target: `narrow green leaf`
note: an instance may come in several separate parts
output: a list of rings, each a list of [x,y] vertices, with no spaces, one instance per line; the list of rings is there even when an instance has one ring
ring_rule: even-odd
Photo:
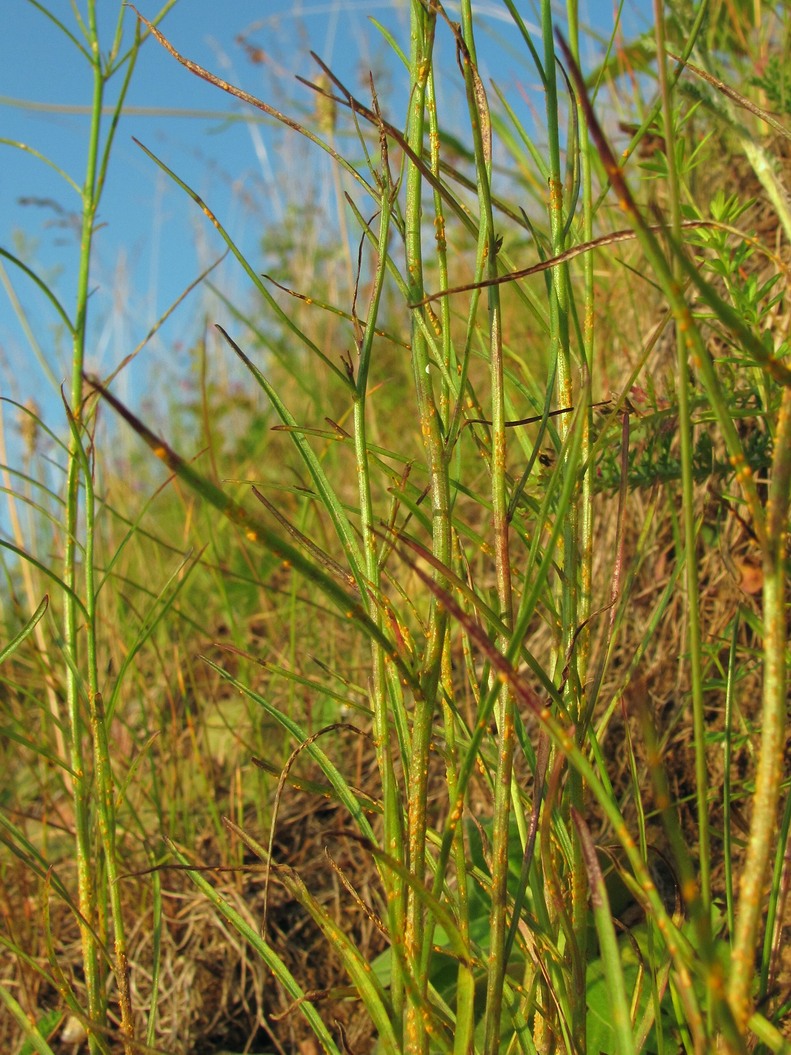
[[[613,922],[607,890],[591,834],[585,821],[572,806],[571,815],[580,838],[590,885],[592,907],[605,975],[608,983],[611,1019],[616,1039],[618,1055],[637,1055],[632,1029],[621,955]]]
[[[219,912],[254,949],[294,1001],[328,1054],[341,1055],[332,1037],[312,1003],[306,999],[305,993],[281,959],[250,923],[205,879],[203,875],[175,845],[170,839],[166,838],[166,842],[174,856],[185,869],[187,874],[194,884],[212,903]]]
[[[3,663],[8,657],[14,653],[33,631],[38,623],[43,617],[49,605],[49,596],[45,595],[34,613],[24,626],[8,645],[0,650],[0,663]]]

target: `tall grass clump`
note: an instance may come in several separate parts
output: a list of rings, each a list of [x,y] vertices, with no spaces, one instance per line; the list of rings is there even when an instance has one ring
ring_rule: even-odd
[[[45,667],[62,665],[62,676],[56,689],[54,679],[47,678],[44,696],[35,702],[53,737],[50,751],[43,735],[37,744],[25,735],[21,742],[39,751],[57,769],[63,786],[70,791],[76,889],[67,888],[42,854],[10,820],[4,820],[4,841],[71,909],[79,923],[85,989],[77,994],[66,974],[55,974],[52,980],[86,1032],[92,1052],[107,1047],[101,1036],[107,1028],[108,992],[113,988],[120,1021],[118,1027],[125,1050],[130,1051],[133,1031],[125,914],[118,877],[116,794],[108,741],[115,695],[104,701],[99,674],[99,590],[96,545],[97,498],[94,487],[91,415],[86,414],[84,377],[93,246],[98,214],[117,125],[135,67],[141,40],[138,27],[124,37],[125,13],[120,8],[106,38],[100,36],[96,4],[90,2],[77,17],[74,32],[52,11],[41,10],[84,59],[92,81],[92,101],[82,182],[58,170],[78,201],[81,226],[73,304],[67,306],[21,259],[2,249],[3,258],[38,286],[39,293],[55,311],[70,341],[71,360],[68,384],[61,389],[69,436],[60,451],[59,468],[66,474],[62,489],[54,494],[43,481],[33,481],[44,493],[44,503],[33,507],[56,518],[54,528],[62,547],[61,564],[43,565],[22,534],[15,503],[11,507],[16,543],[4,543],[20,560],[25,597],[18,608],[31,614],[4,652],[5,659],[31,634],[35,636],[39,662]],[[29,565],[47,577],[58,598],[56,609],[61,631],[54,640],[41,629],[50,598],[36,593]],[[21,1021],[37,1051],[50,1050],[35,1023],[28,1022],[13,994],[4,987],[2,991],[6,1009]],[[4,146],[30,151],[38,160],[57,168],[57,164],[26,144],[4,141]],[[50,363],[41,363],[53,377]],[[24,959],[24,949],[13,950]]]
[[[3,150],[16,150],[57,172],[79,226],[78,249],[63,289],[29,262],[25,250],[0,249],[3,282],[39,370],[52,386],[50,395],[24,388],[35,372],[20,363],[12,381],[24,403],[3,396],[3,487],[8,499],[2,544],[4,576],[2,845],[4,974],[1,983],[0,1042],[10,1050],[49,1052],[63,1045],[130,1052],[156,1040],[163,902],[157,872],[143,894],[125,872],[131,867],[146,869],[161,861],[163,833],[189,831],[190,798],[206,799],[198,763],[187,787],[173,761],[184,731],[170,738],[169,720],[178,710],[177,676],[190,679],[189,647],[175,667],[164,668],[162,653],[196,631],[199,619],[217,617],[187,595],[198,560],[187,531],[189,503],[159,502],[155,527],[130,492],[129,482],[144,483],[147,473],[123,475],[124,444],[102,446],[92,391],[84,377],[104,303],[96,284],[95,246],[116,137],[146,32],[123,5],[105,10],[90,1],[69,21],[53,9],[34,5],[84,68],[88,105],[83,173],[74,176],[32,142],[2,140]],[[139,916],[145,920],[149,953],[143,975],[133,979],[129,944],[140,941]],[[60,362],[42,320],[53,316],[69,362]],[[18,416],[21,436],[6,445],[5,424]],[[168,743],[169,769],[158,764],[159,743]],[[39,301],[32,311],[24,307],[31,292]],[[159,21],[174,5],[168,1],[153,21]],[[52,403],[62,411],[51,421]]]
[[[230,304],[216,328],[276,420],[274,445],[248,488],[223,482],[132,411],[76,357],[66,497],[69,537],[85,539],[84,569],[94,567],[91,451],[77,407],[110,405],[206,509],[221,513],[249,564],[249,583],[278,600],[278,665],[232,642],[204,657],[205,669],[249,703],[268,734],[240,782],[266,770],[280,775],[265,816],[242,810],[216,821],[220,868],[234,868],[263,891],[257,915],[229,896],[196,847],[171,825],[144,834],[167,847],[150,864],[156,885],[183,873],[267,968],[282,994],[282,1016],[302,1022],[325,1052],[465,1053],[788,1051],[788,979],[782,956],[791,803],[784,766],[787,688],[787,538],[791,464],[786,288],[789,234],[778,173],[788,121],[770,110],[786,99],[787,12],[755,9],[749,33],[738,8],[655,9],[653,35],[622,49],[616,28],[598,69],[588,70],[576,3],[562,22],[542,0],[536,32],[510,0],[502,5],[546,106],[538,133],[503,90],[480,76],[481,25],[471,0],[461,0],[459,22],[436,0],[409,3],[409,46],[376,24],[407,78],[402,119],[371,77],[363,99],[316,56],[314,124],[294,119],[199,67],[146,18],[140,24],[187,70],[280,122],[332,159],[342,232],[354,223],[358,250],[340,249],[350,288],[335,297],[261,276],[193,182],[141,148],[196,203],[252,283],[253,305]],[[63,768],[74,791],[79,903],[91,1044],[102,1048],[107,998],[97,966],[112,930],[121,1040],[134,1049],[127,995],[107,707],[90,646],[82,676],[72,632],[82,611],[90,642],[94,580],[78,591],[67,546],[64,656],[75,688]],[[329,990],[300,977],[269,923],[277,899],[296,905],[342,966],[343,978]],[[280,809],[290,786],[327,822],[317,839],[336,893],[321,897],[278,840]],[[650,100],[624,123],[632,142],[617,152],[601,99],[624,77]],[[771,237],[753,231],[749,185],[772,212]],[[436,59],[439,37],[451,43],[458,65],[445,71]],[[366,944],[343,921],[357,911],[371,923]],[[44,864],[16,833],[16,850],[43,876]],[[717,158],[741,150],[738,181]],[[102,864],[100,889],[87,882],[98,846]],[[81,744],[94,745],[90,796]],[[443,109],[455,85],[464,116]],[[744,74],[759,55],[763,80]]]

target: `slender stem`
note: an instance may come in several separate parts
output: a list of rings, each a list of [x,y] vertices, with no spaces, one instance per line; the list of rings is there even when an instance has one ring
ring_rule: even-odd
[[[579,580],[576,608],[577,627],[582,627],[574,647],[577,690],[582,700],[585,692],[590,648],[589,622],[591,614],[593,563],[593,474],[589,471],[582,476],[577,506],[577,546],[579,566]],[[583,259],[583,314],[581,358],[581,384],[576,404],[584,410],[592,405],[594,349],[594,307],[593,258],[587,253]],[[584,848],[575,825],[572,846],[571,906],[572,926],[580,964],[585,964],[589,916],[587,891],[588,882],[584,859]],[[578,151],[582,189],[582,240],[587,243],[593,236],[592,150],[582,107],[577,99]],[[572,1029],[577,1036],[585,1035],[587,1010],[586,988],[584,974],[575,976]],[[579,58],[578,0],[569,0],[567,6],[570,46],[575,58]],[[589,465],[591,450],[592,409],[588,409],[584,420],[580,452],[580,465]],[[582,778],[573,770],[569,787],[571,804],[578,812],[584,811],[584,788]],[[587,734],[584,722],[580,722],[579,741],[581,746]],[[589,713],[586,699],[585,714]]]
[[[710,836],[708,820],[708,769],[706,753],[706,725],[703,694],[703,668],[700,615],[699,580],[697,553],[697,531],[693,469],[693,441],[690,403],[689,350],[685,336],[677,328],[678,412],[678,428],[680,444],[683,504],[684,552],[686,579],[689,664],[695,749],[696,795],[698,818],[698,860],[702,914],[708,920],[710,913]],[[676,239],[680,238],[681,221],[679,181],[675,161],[675,130],[665,48],[663,0],[655,0],[654,5],[658,60],[658,75],[663,104],[663,115],[669,185],[669,198],[672,231]],[[681,285],[681,273],[679,261],[674,257],[670,264],[675,282]]]
[[[380,589],[380,571],[374,530],[376,523],[371,491],[369,454],[367,441],[366,410],[367,383],[377,320],[385,276],[387,272],[388,239],[392,217],[393,190],[388,181],[386,162],[382,168],[382,187],[378,241],[379,253],[366,322],[359,348],[359,363],[357,375],[357,397],[354,404],[354,432],[360,502],[360,522],[365,558],[366,574],[372,591],[368,599],[368,614],[380,629],[384,631],[382,608],[375,599]],[[380,642],[372,641],[372,664],[371,693],[374,713],[373,727],[384,809],[384,842],[386,852],[396,860],[403,860],[403,834],[398,789],[391,755],[385,653]],[[392,935],[402,935],[404,926],[403,881],[385,867],[381,873],[387,896],[390,930]],[[400,957],[392,958],[391,996],[395,1020],[399,1021],[403,1002],[403,981]]]
[[[64,581],[66,585],[64,636],[66,650],[71,660],[66,671],[66,692],[70,732],[70,763],[74,774],[73,787],[79,908],[82,916],[81,933],[89,1019],[99,1027],[104,1026],[105,1014],[102,999],[102,981],[95,932],[97,902],[91,840],[90,778],[86,771],[83,744],[85,731],[80,686],[78,681],[80,624],[76,599],[78,576],[77,542],[79,535],[80,486],[83,473],[81,441],[79,431],[83,394],[83,376],[92,243],[97,202],[95,196],[99,152],[104,84],[96,25],[95,0],[88,3],[88,18],[91,29],[90,56],[93,73],[93,90],[86,170],[82,191],[82,223],[76,299],[76,313],[72,339],[72,370],[70,390],[70,405],[76,418],[69,445],[66,509],[66,536]],[[89,1029],[88,1036],[91,1052],[99,1050],[98,1037]]]
[[[588,512],[584,515],[585,497],[576,483],[573,499],[562,533],[561,561],[562,573],[557,589],[560,612],[560,638],[557,644],[556,665],[559,670],[568,663],[566,704],[574,722],[586,711],[582,701],[582,685],[584,681],[584,652],[578,651],[577,630],[583,617],[580,605],[581,576],[586,573],[580,559],[580,532],[585,518],[588,545],[587,572],[589,577],[591,556],[590,483],[587,488]],[[543,0],[542,9],[549,172],[549,218],[553,256],[565,251],[569,217],[565,216],[563,176],[561,165],[558,88],[551,3]],[[587,931],[587,876],[582,845],[577,828],[572,826],[571,901],[569,954],[572,977],[572,1030],[576,1036],[584,1035],[586,1018],[585,978],[580,946],[584,947]],[[551,367],[556,376],[558,406],[574,406],[573,369],[569,330],[569,279],[567,266],[553,268],[550,299]],[[589,446],[589,412],[584,405],[577,409],[582,418],[580,445],[568,449],[564,457],[564,468],[571,481],[578,477],[582,451]],[[584,811],[584,785],[580,773],[572,768],[570,773],[566,807]],[[566,168],[573,175],[577,144],[569,133]],[[590,404],[590,380],[587,364],[583,362],[584,399]],[[571,425],[570,421],[561,419],[558,435],[564,440]],[[579,722],[577,733],[580,744],[585,738],[584,724]],[[571,10],[570,29],[576,30],[576,18]]]
[[[83,417],[83,377],[87,329],[90,274],[95,220],[105,181],[115,133],[134,68],[140,40],[136,25],[134,45],[126,58],[126,70],[102,149],[103,106],[110,65],[120,46],[124,10],[120,7],[106,69],[102,58],[95,0],[88,3],[85,27],[93,76],[93,92],[86,170],[82,193],[82,222],[75,319],[72,336],[72,373],[69,397],[71,432],[68,457],[65,569],[64,580],[68,588],[65,611],[65,642],[70,661],[66,676],[74,802],[79,905],[83,917],[82,940],[89,1017],[100,1029],[106,1025],[105,987],[95,935],[107,933],[107,909],[109,900],[115,953],[114,970],[121,1017],[121,1033],[126,1053],[132,1050],[134,1032],[121,889],[117,881],[115,795],[108,740],[107,719],[99,690],[97,647],[97,591],[94,577],[96,529],[92,460],[85,451],[86,422]],[[86,694],[97,796],[96,813],[102,845],[103,867],[98,867],[92,844],[93,819],[90,801],[90,780],[82,745],[84,738],[83,693]],[[84,498],[84,553],[83,570],[86,624],[81,628],[77,605],[81,490]],[[89,1029],[89,1047],[98,1051],[99,1037]],[[82,635],[84,639],[84,664],[80,659]],[[80,668],[84,669],[84,685],[80,681]]]
[[[419,698],[415,700],[411,747],[408,811],[408,849],[410,870],[421,885],[425,882],[428,770],[430,740],[447,623],[447,611],[432,598]],[[429,474],[433,532],[433,553],[444,566],[449,564],[451,555],[450,510],[448,479],[441,427],[433,389],[433,375],[426,337],[418,312],[412,314],[412,362],[421,428]],[[404,1046],[408,1055],[421,1055],[428,1050],[428,1034],[423,1012],[428,984],[428,966],[424,952],[424,905],[413,886],[408,887],[405,927],[405,951],[407,967],[413,970],[413,984],[407,994]],[[426,88],[431,62],[436,15],[417,0],[411,2],[410,80],[411,86],[407,143],[414,157],[422,158],[424,141]],[[417,303],[423,298],[422,223],[422,167],[407,159],[405,225],[405,251],[410,303]]]
[[[726,908],[725,913],[728,932],[731,936],[735,933],[734,893],[732,839],[732,803],[733,797],[731,772],[734,738],[733,718],[737,671],[737,648],[740,623],[738,610],[734,618],[729,654],[725,693],[725,728],[723,769],[724,773],[722,799],[723,803],[723,852]]]
[[[497,703],[498,755],[496,772],[493,829],[490,934],[484,1050],[492,1055],[499,1050],[504,981],[506,972],[505,949],[508,930],[507,911],[507,892],[513,761],[515,744],[514,701],[508,686],[502,686]],[[494,537],[495,571],[501,622],[509,631],[513,620],[513,607],[508,518],[506,418],[505,405],[501,307],[498,286],[490,286],[488,300],[489,326],[489,367],[492,406],[491,413],[492,458],[491,463],[492,525]],[[492,206],[491,177],[491,121],[484,87],[475,65],[475,48],[470,0],[464,0],[461,7],[464,47],[463,66],[476,164],[478,202],[481,221],[479,228],[479,257],[485,258],[488,279],[497,277],[497,245]],[[503,635],[498,643],[503,652],[508,647],[510,635]]]
[[[764,889],[775,836],[784,762],[787,673],[786,557],[789,504],[791,493],[791,388],[785,388],[783,394],[774,441],[774,455],[767,507],[766,530],[767,539],[763,555],[764,668],[759,757],[753,798],[750,833],[740,885],[728,991],[738,1029],[744,1028],[751,1013],[751,987],[755,972],[755,948],[764,911]]]
[[[471,1049],[475,1026],[475,978],[471,963],[460,962],[457,975],[456,1024],[454,1039],[454,1055],[467,1055]],[[456,904],[460,936],[465,944],[470,940],[470,929],[467,860],[465,854],[465,842],[464,831],[461,827],[456,833],[453,846],[453,859],[456,872]],[[455,722],[457,717],[447,702],[443,702],[443,713],[448,755],[447,776],[448,797],[450,802],[456,802],[458,791],[457,779],[458,765]],[[443,657],[443,683],[445,700],[453,699],[454,691],[450,649],[446,648]]]

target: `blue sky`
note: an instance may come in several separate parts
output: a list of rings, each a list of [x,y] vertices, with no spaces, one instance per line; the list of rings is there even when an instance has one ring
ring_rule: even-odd
[[[184,70],[152,40],[142,50],[114,148],[101,213],[92,278],[89,368],[106,375],[138,344],[158,317],[222,248],[220,240],[194,205],[132,142],[134,135],[197,190],[255,262],[264,230],[276,230],[290,201],[309,182],[323,184],[325,159],[307,154],[241,105]],[[368,19],[379,19],[406,47],[408,15],[405,0],[314,0],[232,0],[181,0],[163,22],[163,31],[184,54],[255,95],[296,114],[312,106],[312,95],[293,80],[293,74],[316,75],[309,51],[313,47],[359,94],[366,69],[394,68],[386,43]],[[24,0],[8,0],[0,43],[0,137],[23,142],[47,155],[79,184],[83,178],[91,83],[87,64],[40,11]],[[79,197],[35,157],[0,145],[0,246],[19,254],[42,274],[71,313],[78,246],[75,225]],[[5,288],[0,288],[0,391],[17,399],[36,397],[48,420],[56,429],[63,418],[56,389],[38,365]],[[498,0],[486,0],[475,7],[481,14],[480,56],[483,73],[517,95],[532,92],[529,64],[520,50],[507,48],[514,31]],[[198,333],[207,302],[193,293],[139,358],[117,390],[137,396],[155,361],[163,362]],[[50,309],[34,286],[5,262],[6,277],[31,321],[57,382],[67,377],[70,353]],[[234,261],[226,261],[212,279],[235,298],[249,298],[249,283]],[[611,29],[613,4],[590,0],[586,17],[602,30]],[[108,43],[118,8],[115,0],[99,0],[100,26]],[[387,104],[394,122],[401,123],[397,70]],[[50,7],[74,30],[72,7],[63,0],[50,0]],[[626,13],[627,31],[639,27],[642,1]],[[448,62],[453,62],[453,44],[445,32],[440,45]],[[151,17],[159,7],[158,2],[139,0],[140,11]],[[251,61],[250,46],[260,50],[259,61]],[[532,6],[524,4],[524,18],[530,21]]]

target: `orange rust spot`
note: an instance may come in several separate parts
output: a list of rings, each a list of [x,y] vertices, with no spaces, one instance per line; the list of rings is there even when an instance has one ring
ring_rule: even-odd
[[[690,879],[684,882],[681,887],[682,898],[685,904],[689,904],[693,902],[697,896],[697,888],[694,880]]]
[[[710,971],[708,977],[708,989],[715,992],[719,995],[723,994],[725,990],[723,973],[719,965],[714,965]]]
[[[559,212],[562,207],[562,185],[559,180],[550,178],[549,183],[549,204],[550,210]]]

